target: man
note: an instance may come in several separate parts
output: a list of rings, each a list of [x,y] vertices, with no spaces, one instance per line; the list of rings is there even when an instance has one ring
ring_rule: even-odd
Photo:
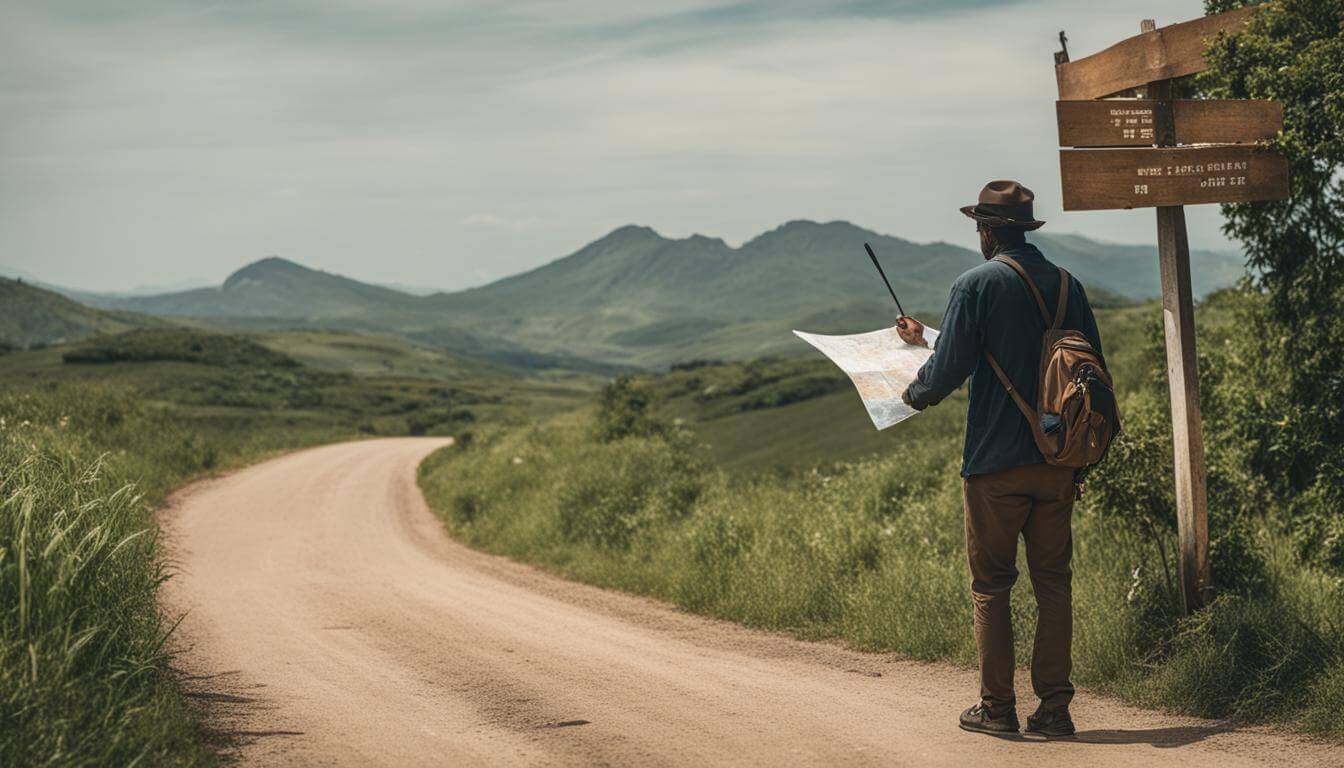
[[[1027,402],[1036,402],[1044,319],[1024,280],[1007,264],[989,260],[1001,253],[1020,263],[1053,308],[1062,289],[1070,292],[1064,328],[1082,331],[1100,355],[1101,346],[1095,320],[1081,284],[1074,278],[1062,286],[1059,272],[1023,234],[1045,224],[1033,218],[1033,192],[1014,181],[992,181],[981,191],[978,204],[960,209],[976,222],[985,262],[955,280],[934,352],[901,397],[917,411],[938,403],[971,377],[963,466],[965,526],[981,681],[981,701],[960,715],[962,729],[999,735],[1019,731],[1013,680],[1015,666],[1009,595],[1019,573],[1015,567],[1018,535],[1024,536],[1030,576],[1039,609],[1030,678],[1041,705],[1028,719],[1028,732],[1065,737],[1075,732],[1068,708],[1075,691],[1071,683],[1071,514],[1076,491],[1073,470],[1046,464],[1034,441],[1030,427],[983,354],[990,351]],[[908,316],[898,320],[898,332],[907,343],[925,345],[922,324]]]

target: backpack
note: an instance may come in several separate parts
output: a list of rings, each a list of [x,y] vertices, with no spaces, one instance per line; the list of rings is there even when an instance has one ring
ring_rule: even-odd
[[[993,260],[1007,264],[1022,278],[1038,306],[1047,326],[1042,336],[1041,361],[1038,376],[1038,399],[1035,409],[1027,403],[987,348],[985,354],[995,373],[1029,423],[1036,444],[1048,464],[1084,471],[1102,459],[1120,426],[1111,377],[1098,353],[1082,332],[1060,328],[1066,313],[1070,288],[1070,274],[1060,267],[1060,294],[1055,316],[1051,317],[1038,287],[1020,264],[1007,255],[999,254]]]

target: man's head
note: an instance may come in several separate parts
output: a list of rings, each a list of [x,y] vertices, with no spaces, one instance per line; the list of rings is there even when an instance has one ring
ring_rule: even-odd
[[[977,204],[960,208],[963,213],[977,222],[982,252],[986,259],[992,258],[1002,248],[1025,242],[1024,232],[1039,228],[1044,222],[1035,219],[1033,213],[1034,192],[1017,182],[1006,180],[989,182],[982,190]]]
[[[1026,242],[1025,231],[1019,228],[1003,227],[992,227],[982,222],[977,222],[976,228],[979,235],[980,248],[985,260],[992,259],[1001,249]]]

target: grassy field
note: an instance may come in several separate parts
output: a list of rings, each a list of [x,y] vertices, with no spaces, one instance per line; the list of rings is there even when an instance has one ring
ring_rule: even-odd
[[[666,599],[691,610],[813,638],[838,637],[862,649],[973,664],[958,468],[965,402],[955,399],[878,437],[855,397],[825,364],[804,359],[683,367],[666,375],[620,380],[593,407],[523,428],[483,431],[474,442],[437,453],[421,468],[421,485],[454,534],[475,546],[543,566],[569,577]],[[1180,617],[1174,579],[1174,519],[1158,312],[1153,305],[1104,312],[1100,318],[1114,373],[1123,385],[1128,428],[1109,465],[1095,479],[1075,518],[1076,682],[1147,705],[1200,715],[1276,723],[1344,740],[1337,713],[1344,696],[1344,580],[1339,572],[1306,560],[1284,509],[1246,467],[1245,421],[1274,418],[1272,408],[1248,406],[1251,394],[1272,403],[1273,360],[1246,353],[1239,330],[1254,301],[1229,294],[1201,306],[1201,343],[1211,388],[1206,399],[1215,578],[1224,590],[1213,604],[1189,620]],[[1035,611],[1023,578],[1013,607],[1020,659],[1028,658]]]
[[[99,338],[76,345],[0,356],[0,684],[0,765],[185,765],[213,763],[195,719],[174,686],[162,642],[176,617],[159,615],[155,594],[163,577],[150,511],[173,488],[194,477],[224,471],[287,449],[359,436],[462,433],[482,423],[511,423],[573,405],[574,390],[513,378],[383,339],[361,339],[351,334],[234,336],[173,329]],[[345,366],[315,367],[302,363],[346,355],[351,348],[369,350],[365,356],[391,362],[382,376],[349,373],[377,369],[353,355]]]
[[[927,445],[952,436],[959,442],[965,419],[965,391],[954,393],[943,407],[931,410],[893,430],[876,431],[848,379],[826,360],[795,338],[793,350],[806,352],[802,357],[765,358],[746,362],[681,364],[665,374],[638,376],[635,382],[648,392],[655,414],[666,421],[683,423],[694,431],[697,441],[707,446],[713,465],[735,474],[766,472],[785,474],[880,454],[891,455],[909,447],[924,452]],[[1100,310],[1107,333],[1108,364],[1121,381],[1136,381],[1148,376],[1138,340],[1156,311],[1155,304]],[[936,322],[936,316],[920,315],[929,322]]]

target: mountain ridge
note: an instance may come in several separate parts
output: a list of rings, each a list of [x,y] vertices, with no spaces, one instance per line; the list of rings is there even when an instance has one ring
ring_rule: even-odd
[[[93,307],[270,327],[290,325],[397,333],[464,354],[488,355],[505,350],[515,359],[557,360],[585,359],[613,365],[658,366],[693,358],[736,358],[795,351],[789,328],[801,327],[820,332],[851,332],[890,322],[892,313],[886,292],[864,253],[863,243],[871,243],[906,307],[936,321],[954,277],[983,261],[979,252],[943,241],[921,243],[868,230],[842,220],[793,219],[733,247],[720,238],[698,233],[682,238],[666,237],[647,225],[625,224],[565,256],[488,284],[459,291],[417,295],[319,270],[274,255],[245,265],[215,287],[144,297],[87,297]],[[1031,234],[1046,254],[1079,277],[1100,302],[1148,298],[1159,293],[1154,247],[1098,243],[1080,235]],[[1239,256],[1198,250],[1191,255],[1197,293],[1233,283],[1244,271]]]

